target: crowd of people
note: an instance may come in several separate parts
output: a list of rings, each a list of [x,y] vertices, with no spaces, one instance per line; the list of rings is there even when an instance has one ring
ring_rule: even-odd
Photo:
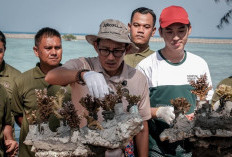
[[[137,156],[144,157],[149,156],[153,157],[166,156],[191,156],[191,145],[186,141],[180,141],[175,143],[161,142],[159,136],[162,131],[170,126],[175,117],[173,106],[170,104],[170,100],[179,97],[185,97],[191,105],[189,112],[186,114],[192,114],[196,106],[196,96],[191,93],[192,88],[189,83],[190,80],[196,79],[202,75],[207,75],[209,85],[212,85],[209,69],[207,64],[204,59],[185,50],[185,46],[192,29],[188,14],[185,9],[179,6],[170,6],[163,9],[159,18],[160,27],[158,29],[159,34],[164,39],[165,46],[158,50],[151,50],[149,46],[149,41],[156,31],[156,16],[152,9],[142,7],[138,8],[133,11],[128,26],[117,20],[113,19],[105,19],[100,25],[99,31],[97,35],[86,35],[87,42],[93,46],[97,57],[83,57],[72,59],[62,65],[60,62],[62,58],[62,42],[60,33],[55,29],[47,27],[40,29],[36,34],[34,38],[34,45],[33,50],[39,61],[34,68],[22,73],[5,62],[4,58],[4,54],[6,50],[6,40],[4,34],[0,32],[0,129],[0,156],[7,156],[32,157],[36,154],[31,151],[31,147],[23,143],[29,131],[29,126],[28,117],[37,106],[35,89],[42,89],[46,88],[49,96],[53,96],[61,87],[66,88],[65,101],[72,101],[79,115],[88,112],[79,102],[81,98],[89,94],[97,98],[101,98],[113,91],[116,92],[116,85],[120,82],[127,82],[123,84],[132,94],[142,97],[138,104],[138,109],[143,121],[143,128],[128,145],[131,151],[118,149],[106,151],[105,156]],[[20,133],[19,144],[15,141],[13,131],[15,121],[20,127]],[[207,100],[211,101],[213,94],[213,89],[208,92]],[[84,118],[80,121],[80,128],[88,125]],[[231,77],[230,77],[221,82],[231,86]],[[128,101],[122,100],[124,111],[128,105]],[[99,114],[99,121],[103,120],[100,109]],[[215,95],[213,101],[219,100]]]

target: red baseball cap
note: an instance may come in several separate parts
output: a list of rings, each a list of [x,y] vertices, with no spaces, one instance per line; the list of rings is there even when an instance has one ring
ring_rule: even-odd
[[[161,27],[164,28],[174,23],[180,23],[187,24],[191,23],[189,21],[188,14],[185,9],[179,6],[170,6],[162,10],[159,20],[160,24]]]

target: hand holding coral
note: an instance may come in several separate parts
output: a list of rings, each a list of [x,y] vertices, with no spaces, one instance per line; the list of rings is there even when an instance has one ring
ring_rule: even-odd
[[[83,76],[83,78],[89,90],[91,96],[93,96],[97,98],[102,98],[106,95],[109,94],[109,88],[107,84],[103,75],[103,74],[97,72],[91,71],[87,72],[85,72]]]
[[[170,125],[173,120],[175,119],[174,109],[175,108],[171,106],[168,106],[164,107],[159,107],[157,111],[156,112],[156,117],[159,118],[163,119],[164,121]]]
[[[185,115],[187,119],[191,121],[192,120],[194,119],[194,113],[190,113],[192,114]]]

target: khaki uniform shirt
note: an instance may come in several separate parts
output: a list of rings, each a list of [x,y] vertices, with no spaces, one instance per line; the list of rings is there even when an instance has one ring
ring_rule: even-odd
[[[218,83],[217,88],[222,84],[224,84],[232,87],[232,76],[231,76],[227,78],[226,78],[219,82],[219,85]],[[216,93],[215,91],[212,98],[212,105],[220,99],[220,98]]]
[[[0,157],[2,157],[6,154],[4,154],[6,150],[5,151],[4,145],[4,141],[3,130],[5,125],[11,125],[11,118],[10,105],[9,98],[6,91],[2,85],[0,85]]]
[[[125,81],[127,82],[127,85],[123,87],[128,89],[131,95],[134,95],[141,96],[141,100],[138,104],[138,109],[140,114],[143,119],[143,120],[147,120],[151,118],[150,107],[149,94],[147,82],[145,77],[142,73],[135,69],[123,63],[123,70],[121,74],[117,76],[110,77],[105,71],[102,67],[97,56],[92,58],[85,58],[73,59],[67,62],[62,66],[69,69],[77,70],[82,69],[87,69],[92,70],[96,72],[101,72],[104,76],[107,83],[112,89],[115,93],[115,90],[116,92],[115,85],[120,82]],[[86,112],[85,108],[79,103],[79,102],[81,98],[87,96],[85,95],[89,93],[87,86],[83,86],[77,83],[74,83],[71,85],[72,89],[72,100],[79,115],[83,115],[83,112]],[[126,112],[126,109],[128,105],[127,101],[123,98],[122,102],[123,102],[124,111]],[[86,126],[87,122],[85,118],[84,117],[81,122],[80,127]],[[103,111],[101,109],[98,114],[98,120],[101,121],[103,120],[101,112]]]
[[[21,74],[21,72],[8,64],[3,60],[3,61],[0,67],[0,83],[6,90],[9,97],[10,103],[11,103],[13,87],[14,85],[14,79]],[[15,119],[14,121],[14,117],[12,114],[12,123],[13,137],[15,137],[14,127]]]
[[[14,84],[14,79],[21,74],[21,72],[13,67],[9,65],[3,61],[0,67],[0,83],[6,90],[9,96],[9,97],[11,101],[12,96],[12,92]]]
[[[137,64],[142,60],[153,53],[155,51],[151,50],[150,50],[149,46],[147,49],[142,52],[138,53],[131,54],[127,54],[124,58],[125,63],[131,66],[132,67],[136,67]]]
[[[37,102],[35,93],[35,89],[42,89],[47,88],[48,94],[50,96],[54,96],[56,93],[61,87],[62,86],[52,85],[48,84],[44,79],[45,78],[45,74],[40,70],[39,65],[38,63],[37,66],[34,68],[21,74],[20,76],[15,79],[15,86],[13,91],[12,104],[12,111],[15,116],[23,116],[23,121],[21,126],[19,142],[19,157],[27,157],[34,156],[34,153],[31,152],[31,146],[28,146],[24,144],[23,143],[26,137],[29,130],[28,122],[26,118],[25,113],[31,112],[32,110],[36,109],[37,105]],[[67,100],[71,100],[71,89],[67,87],[67,93],[65,97],[65,101]]]

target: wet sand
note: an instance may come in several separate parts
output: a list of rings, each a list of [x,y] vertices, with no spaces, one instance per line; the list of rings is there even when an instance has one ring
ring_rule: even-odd
[[[232,39],[214,39],[198,38],[190,38],[189,37],[188,42],[195,43],[202,43],[219,44],[232,44]],[[30,38],[28,39],[34,38],[34,35],[36,34],[13,34],[5,33],[7,39],[8,38]],[[163,42],[163,39],[158,37],[153,37],[149,40],[152,42]],[[85,36],[81,35],[75,35],[77,39],[75,40],[85,40]]]

